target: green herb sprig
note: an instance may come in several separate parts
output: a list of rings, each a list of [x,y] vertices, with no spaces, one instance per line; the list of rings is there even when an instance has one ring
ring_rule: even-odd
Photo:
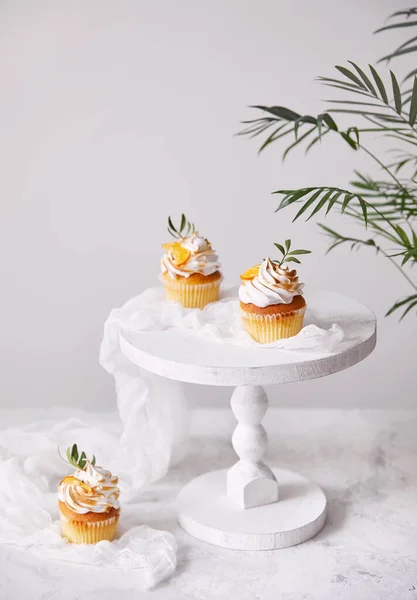
[[[281,252],[282,256],[281,260],[277,261],[273,261],[281,266],[285,263],[294,262],[298,264],[301,262],[296,256],[310,254],[311,252],[310,250],[298,249],[290,251],[291,247],[291,240],[287,239],[284,243],[285,247],[281,244],[277,243],[273,243],[280,252]]]
[[[73,444],[72,447],[67,448],[66,452],[67,462],[73,466],[77,468],[84,469],[87,461],[86,453],[82,450],[81,455],[78,450],[77,444]],[[96,459],[94,455],[90,461],[92,465],[96,465]]]
[[[168,217],[168,231],[174,238],[178,239],[182,239],[189,236],[195,232],[195,225],[187,220],[184,214],[181,215],[181,220],[180,224],[177,229],[173,224],[171,217]]]

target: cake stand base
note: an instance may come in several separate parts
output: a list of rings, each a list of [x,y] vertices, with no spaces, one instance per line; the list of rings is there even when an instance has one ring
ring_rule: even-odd
[[[220,547],[239,550],[270,550],[294,546],[311,538],[319,532],[324,525],[326,514],[326,497],[319,487],[297,473],[280,469],[272,469],[279,484],[280,498],[278,502],[244,510],[237,508],[226,494],[226,482],[227,470],[219,470],[207,473],[193,480],[182,489],[178,497],[178,520],[183,529],[196,538]]]

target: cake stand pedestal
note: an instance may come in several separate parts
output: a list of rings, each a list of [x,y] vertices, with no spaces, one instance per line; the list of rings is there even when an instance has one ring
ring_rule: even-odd
[[[321,292],[309,296],[309,308],[313,313],[317,324],[326,330],[336,323],[344,329],[344,339],[333,352],[306,350],[287,351],[259,346],[243,347],[198,337],[176,328],[155,332],[122,332],[120,336],[121,349],[126,357],[141,368],[168,378],[185,382],[218,386],[235,386],[230,403],[238,423],[231,440],[239,460],[228,470],[219,470],[203,474],[190,482],[181,491],[178,498],[178,520],[182,527],[194,537],[225,548],[245,550],[270,550],[296,545],[313,537],[324,525],[326,514],[326,498],[319,486],[293,471],[271,468],[262,461],[267,445],[267,434],[261,423],[269,404],[263,385],[300,381],[329,375],[352,366],[367,357],[376,345],[376,322],[373,313],[366,307],[346,297],[330,292]]]

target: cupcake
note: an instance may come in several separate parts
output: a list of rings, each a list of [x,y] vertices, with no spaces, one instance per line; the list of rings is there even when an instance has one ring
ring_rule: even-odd
[[[62,534],[70,543],[85,544],[92,544],[105,540],[112,541],[115,535],[120,513],[118,479],[108,471],[99,466],[95,466],[95,458],[87,460],[84,451],[79,458],[76,444],[66,452],[71,465],[78,467],[75,472],[61,481],[58,488],[59,506]]]
[[[176,229],[169,217],[168,222],[168,231],[177,241],[161,245],[165,251],[161,259],[161,275],[164,285],[167,299],[178,302],[187,308],[202,308],[211,302],[217,301],[219,297],[220,286],[222,278],[218,257],[208,240],[195,231],[194,225],[187,221],[182,214],[180,228]]]
[[[239,291],[240,308],[243,326],[253,339],[264,344],[273,342],[279,339],[295,336],[302,329],[306,305],[302,292],[303,285],[299,282],[297,271],[288,267],[288,262],[300,262],[296,255],[310,253],[306,250],[295,250],[290,254],[291,243],[287,239],[285,248],[279,244],[275,245],[282,250],[283,256],[281,262],[267,257],[261,264],[247,270],[241,277],[242,282]]]

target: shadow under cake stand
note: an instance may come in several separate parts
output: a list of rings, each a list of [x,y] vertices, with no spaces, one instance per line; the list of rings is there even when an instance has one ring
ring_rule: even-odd
[[[326,516],[326,497],[317,485],[297,473],[267,466],[262,459],[267,447],[267,434],[261,423],[268,407],[268,398],[262,386],[306,380],[326,376],[348,368],[366,358],[374,349],[376,341],[376,318],[369,309],[355,301],[332,292],[321,292],[309,296],[308,305],[320,327],[328,329],[336,322],[343,328],[344,338],[335,351],[299,350],[286,351],[274,348],[258,346],[244,347],[195,336],[183,330],[174,328],[156,332],[125,332],[120,335],[121,349],[125,356],[136,365],[158,375],[178,381],[215,386],[235,386],[230,403],[238,423],[232,438],[233,447],[239,458],[238,462],[228,470],[218,470],[206,473],[193,480],[182,489],[178,497],[178,519],[181,526],[192,536],[221,547],[244,550],[269,550],[292,546],[308,540],[322,529]]]

